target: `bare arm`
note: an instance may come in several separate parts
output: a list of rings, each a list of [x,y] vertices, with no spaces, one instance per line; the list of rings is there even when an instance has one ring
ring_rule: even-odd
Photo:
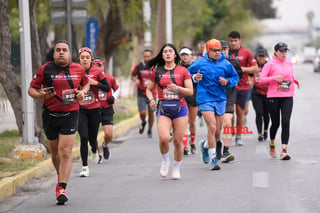
[[[29,87],[28,92],[28,93],[32,98],[39,99],[46,99],[51,97],[55,95],[57,94],[54,92],[47,91],[45,90],[47,89],[43,88],[39,90],[33,87]]]
[[[251,74],[259,72],[258,71],[258,66],[256,65],[252,65],[254,66],[246,67],[241,67],[243,72],[244,72]]]
[[[154,83],[156,82],[150,81],[149,80],[148,85],[146,91],[146,95],[148,99],[150,102],[149,104],[152,109],[156,109],[157,105],[155,100],[154,100],[152,92],[156,84]]]

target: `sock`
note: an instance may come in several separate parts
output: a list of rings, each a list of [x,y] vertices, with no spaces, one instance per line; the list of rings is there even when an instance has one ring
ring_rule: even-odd
[[[67,185],[67,183],[59,183],[59,188],[61,188],[66,189]]]
[[[191,140],[190,138],[190,144],[195,144],[195,133],[191,133],[190,136]]]
[[[204,144],[204,148],[208,149],[209,147],[207,139]]]
[[[168,153],[164,154],[161,154],[162,160],[162,161],[166,162],[170,162],[169,155]]]
[[[216,153],[216,148],[209,148],[209,151],[208,149],[210,159],[213,159],[215,157]]]
[[[188,135],[187,134],[183,136],[183,143],[184,147],[187,147],[188,143]]]
[[[180,170],[180,168],[182,161],[178,161],[180,162],[174,160],[173,165],[173,169],[175,170],[177,170],[175,169]]]
[[[223,153],[228,153],[229,151],[229,147],[228,146],[224,146],[223,149]]]

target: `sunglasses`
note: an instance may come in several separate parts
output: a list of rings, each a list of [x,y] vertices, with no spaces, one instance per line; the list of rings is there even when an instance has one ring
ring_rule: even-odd
[[[223,50],[220,48],[210,48],[210,51],[215,52],[221,52]]]
[[[91,54],[92,53],[91,49],[87,47],[82,47],[84,48],[79,49],[79,54],[85,51],[90,53]]]

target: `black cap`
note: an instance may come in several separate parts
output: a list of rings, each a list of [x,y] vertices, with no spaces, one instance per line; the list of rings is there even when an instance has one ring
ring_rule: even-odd
[[[229,47],[227,42],[224,40],[220,40],[221,46],[221,48],[228,48]]]
[[[256,55],[259,56],[268,56],[268,55],[267,51],[263,48],[259,49]]]
[[[289,49],[287,44],[283,42],[280,42],[276,44],[274,48],[275,51],[288,50],[289,50]]]

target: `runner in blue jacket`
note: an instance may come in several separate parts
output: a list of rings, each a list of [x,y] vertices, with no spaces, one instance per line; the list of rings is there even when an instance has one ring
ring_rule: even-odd
[[[238,83],[239,79],[237,72],[221,51],[221,44],[219,40],[211,39],[206,44],[207,55],[206,53],[203,58],[196,60],[188,69],[194,80],[198,82],[197,87],[197,92],[196,101],[199,107],[199,109],[203,115],[207,125],[208,130],[207,135],[207,140],[202,140],[200,144],[203,162],[207,164],[211,161],[210,168],[212,170],[219,170],[220,168],[216,155],[216,139],[219,139],[222,126],[223,117],[225,110],[227,97],[226,92],[226,87],[233,87]]]

